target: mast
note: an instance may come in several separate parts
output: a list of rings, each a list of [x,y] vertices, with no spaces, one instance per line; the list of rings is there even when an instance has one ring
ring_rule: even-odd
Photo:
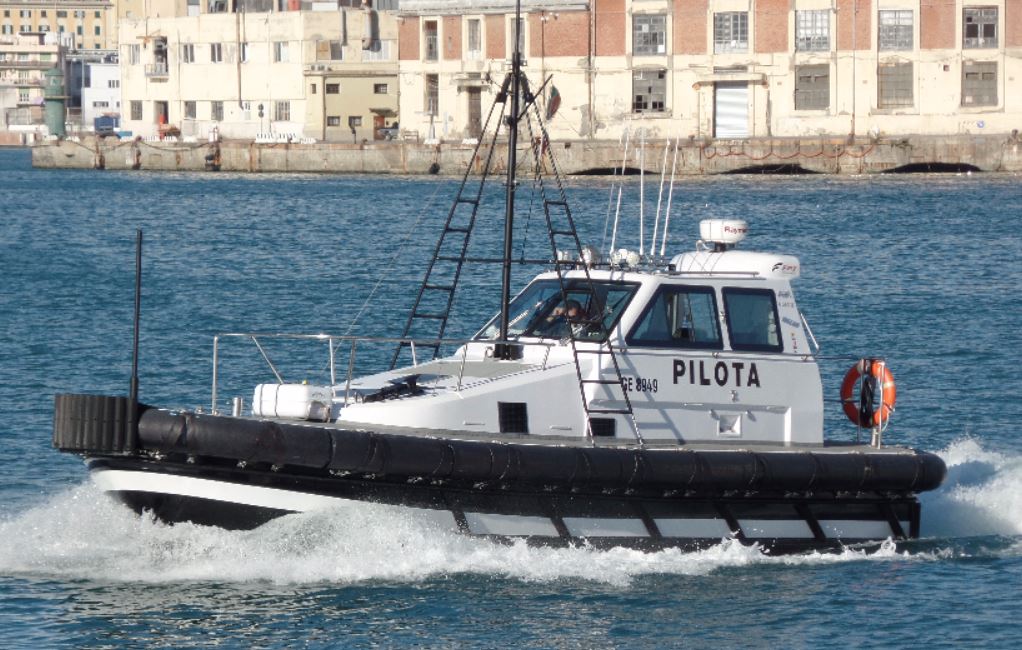
[[[511,96],[510,112],[507,118],[508,132],[508,163],[506,185],[506,199],[501,301],[500,326],[499,338],[503,341],[509,340],[509,311],[511,276],[512,243],[515,191],[517,132],[519,117],[519,99],[521,84],[521,54],[520,50],[521,34],[521,0],[515,0],[514,46],[512,56],[511,82],[510,86]],[[507,359],[512,357],[510,346],[500,345],[498,357]]]

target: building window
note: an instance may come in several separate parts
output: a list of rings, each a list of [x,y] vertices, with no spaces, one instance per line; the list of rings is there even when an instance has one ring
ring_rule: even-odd
[[[74,17],[80,19],[84,19],[85,15],[85,11],[83,10],[75,10],[74,13]]]
[[[274,120],[279,121],[290,121],[290,101],[276,101],[275,103]]]
[[[76,34],[80,36],[82,36],[84,31],[82,25],[78,25],[76,28]]]
[[[424,59],[427,61],[438,61],[438,29],[436,21],[424,21]]]
[[[184,119],[196,119],[196,101],[184,101]]]
[[[138,121],[143,119],[142,101],[138,100],[130,100],[130,115],[132,120]]]
[[[58,10],[55,15],[59,18],[67,18],[67,11],[65,10]]]
[[[977,106],[996,106],[998,102],[997,95],[997,62],[963,62],[962,92],[962,107]]]
[[[278,41],[273,43],[273,61],[279,63],[288,62],[288,43],[284,41]]]
[[[95,25],[97,26],[94,26],[94,35],[97,36],[101,35],[101,28],[99,25]]]
[[[424,110],[426,114],[434,116],[438,115],[438,96],[439,86],[438,75],[434,74],[426,74],[425,80]]]
[[[468,19],[466,24],[467,28],[466,49],[466,58],[470,60],[477,60],[481,58],[481,21],[478,19]]]
[[[248,54],[248,50],[249,50],[247,42],[242,42],[239,47],[239,60],[241,63],[245,63],[249,61]]]
[[[132,44],[128,46],[128,54],[129,64],[134,65],[140,64],[140,57],[141,59],[140,50],[140,44]]]
[[[714,53],[748,52],[748,12],[724,12],[714,14]]]
[[[4,24],[0,29],[0,33],[5,34],[13,34],[13,25],[8,24]]]
[[[313,95],[317,94],[317,84],[313,83],[311,84],[310,85],[310,94],[314,94]]]
[[[340,83],[325,83],[324,86],[326,94],[340,94]]]
[[[18,89],[19,103],[28,103],[30,100],[30,93],[29,89]]]
[[[796,66],[795,105],[795,110],[825,110],[829,108],[829,65],[825,64],[815,65]]]
[[[183,63],[194,63],[195,59],[194,44],[181,44],[181,58]]]
[[[526,52],[526,25],[524,19],[519,19],[517,25],[518,39],[517,48],[524,59]],[[509,24],[509,32],[507,36],[507,43],[514,47],[516,26],[513,18]],[[509,56],[514,52],[513,48],[508,54]]]
[[[38,28],[40,32],[49,32],[51,27],[47,24],[43,23],[44,24],[40,24]]]
[[[913,10],[879,10],[879,32],[878,41],[879,49],[883,51],[899,51],[912,50],[914,41],[913,30]]]
[[[963,48],[998,48],[997,28],[998,18],[998,7],[993,7],[964,7],[963,25],[964,31]]]
[[[93,108],[109,108],[109,102],[107,101],[94,101],[92,104]]]
[[[661,69],[653,70],[637,70],[633,72],[633,105],[632,109],[633,113],[656,112],[664,112],[666,104],[666,70]]]
[[[316,56],[317,60],[331,60],[338,61],[343,59],[343,52],[340,40],[323,40],[316,43]]]
[[[223,121],[224,111],[224,101],[212,101],[210,109],[210,116],[211,120],[216,121]]]
[[[99,11],[95,11],[94,14],[94,18],[98,19],[101,18],[101,12]]]
[[[808,11],[796,11],[796,51],[830,51],[829,38],[830,14],[829,10],[812,10]]]
[[[659,14],[655,15],[633,15],[633,22],[632,47],[634,55],[657,55],[666,53],[666,15]]]
[[[24,9],[20,10],[20,17],[23,18],[31,18],[32,16],[32,11],[30,10],[29,10]]]
[[[362,127],[362,116],[349,116],[348,122],[350,127]]]
[[[110,79],[112,80],[108,80],[108,88],[114,89],[119,88],[120,84],[119,83],[119,79]]]
[[[374,94],[388,94],[389,90],[388,84],[384,83],[374,83],[373,88]]]
[[[881,63],[878,67],[878,108],[888,108],[912,107],[914,103],[914,88],[913,65],[912,61]]]
[[[219,63],[223,62],[223,52],[222,43],[210,43],[210,63]]]
[[[340,116],[327,116],[327,127],[337,127],[341,126]]]

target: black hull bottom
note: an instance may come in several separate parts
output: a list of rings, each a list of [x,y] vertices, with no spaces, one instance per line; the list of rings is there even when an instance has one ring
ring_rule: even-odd
[[[834,548],[888,539],[902,540],[918,537],[920,508],[915,496],[847,495],[722,495],[711,498],[673,494],[658,498],[623,495],[601,495],[494,489],[483,486],[468,491],[424,483],[387,483],[362,477],[310,477],[278,471],[125,458],[92,458],[89,465],[98,484],[139,513],[147,512],[168,523],[190,522],[232,529],[252,529],[287,513],[338,507],[352,501],[398,506],[451,530],[497,540],[526,539],[531,543],[546,545],[588,544],[597,547],[621,546],[649,550],[674,547],[687,549],[707,547],[729,537],[779,553]]]

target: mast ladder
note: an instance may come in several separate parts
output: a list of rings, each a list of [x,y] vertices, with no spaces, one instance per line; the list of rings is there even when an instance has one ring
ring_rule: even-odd
[[[593,426],[593,417],[608,415],[616,422],[616,416],[626,416],[633,433],[640,446],[644,444],[628,393],[625,389],[620,368],[610,335],[604,324],[606,305],[599,304],[588,266],[582,258],[582,248],[567,201],[544,199],[544,209],[562,300],[567,300],[568,292],[564,270],[580,268],[584,271],[586,288],[598,312],[591,314],[579,324],[586,327],[599,326],[602,342],[594,349],[587,347],[579,347],[579,343],[591,343],[579,339],[575,327],[569,323],[568,338],[571,347],[586,425],[586,434],[591,444],[595,445],[596,433]],[[624,402],[624,408],[597,408],[592,406],[587,386],[595,393],[603,386],[612,397],[615,390],[620,391],[621,399],[611,401]],[[560,259],[558,253],[558,238],[570,238],[571,247],[579,256],[574,260]],[[588,374],[584,375],[579,355],[594,355],[593,364]],[[551,208],[556,208],[563,214],[564,222],[559,227],[555,225]],[[604,378],[604,354],[610,358],[613,371],[610,377]]]
[[[469,176],[479,160],[483,137],[478,141],[464,173],[455,199],[448,213],[443,230],[434,250],[402,334],[401,339],[424,338],[439,340],[444,338],[457,287],[464,265],[467,261],[467,252],[481,202],[484,188],[489,175],[497,137],[500,131],[499,127],[494,129],[480,177],[473,192],[467,191]],[[497,125],[503,121],[504,103],[497,100],[491,107],[483,127],[483,133],[489,128],[496,105],[501,104]],[[410,342],[402,341],[395,350],[389,368],[397,368],[403,350],[412,348]],[[432,349],[432,359],[439,354],[440,344],[416,345],[418,349]],[[510,77],[504,83],[502,94],[505,96]]]

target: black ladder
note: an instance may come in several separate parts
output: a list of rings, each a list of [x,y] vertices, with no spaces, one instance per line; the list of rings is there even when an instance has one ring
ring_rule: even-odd
[[[464,264],[486,181],[489,175],[499,129],[495,127],[480,178],[473,191],[469,191],[468,178],[479,161],[482,137],[477,143],[462,178],[456,198],[451,207],[441,234],[403,331],[402,341],[394,351],[390,368],[396,368],[403,350],[413,347],[409,339],[424,339],[438,341],[444,337],[456,290]],[[483,129],[484,134],[489,126],[497,105],[501,105],[498,124],[503,121],[504,103],[499,101],[492,104]],[[439,354],[440,343],[418,346],[431,352],[430,360]],[[503,91],[497,98],[506,97],[506,88],[509,82],[505,79]],[[418,362],[412,348],[413,362]]]
[[[580,348],[576,328],[570,324],[567,329],[586,423],[586,434],[591,444],[595,445],[595,435],[593,427],[593,416],[627,416],[628,422],[637,441],[643,446],[645,442],[639,430],[630,399],[623,383],[621,371],[610,335],[604,323],[607,306],[600,304],[589,271],[589,266],[582,257],[582,249],[568,203],[563,200],[544,200],[544,211],[562,299],[566,304],[568,293],[564,271],[580,268],[584,274],[585,287],[596,307],[587,317],[577,324],[584,327],[599,326],[601,343],[595,348]],[[622,399],[613,401],[624,402],[624,408],[594,408],[590,404],[586,386],[605,387],[612,396],[614,391],[620,391]],[[559,258],[558,238],[569,239],[570,250],[577,253],[577,258],[570,260]],[[584,376],[579,355],[593,355],[593,364],[588,376]],[[611,377],[604,378],[603,355],[610,357],[613,372]],[[562,216],[560,225],[555,225],[551,208],[555,208]]]

